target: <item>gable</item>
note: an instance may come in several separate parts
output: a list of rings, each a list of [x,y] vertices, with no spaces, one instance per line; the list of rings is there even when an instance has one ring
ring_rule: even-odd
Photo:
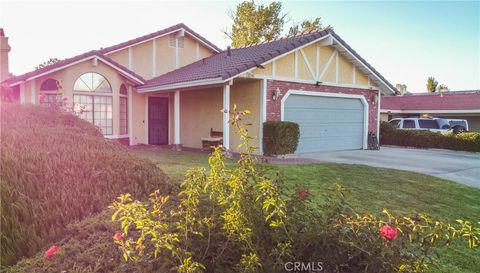
[[[272,70],[259,68],[255,68],[252,72],[254,76],[268,76],[283,80],[299,80],[316,82],[319,81],[325,84],[339,84],[364,88],[377,87],[363,72],[356,68],[352,62],[351,62],[337,50],[332,46],[315,43],[302,48],[298,49],[284,56],[269,62],[263,67],[270,66],[275,68]]]
[[[179,47],[177,52],[176,48],[170,45],[170,33],[120,50],[104,54],[112,59],[142,76],[146,79],[150,79],[157,76],[161,75],[199,60],[213,55],[215,52],[189,35],[185,34],[183,43],[183,47]]]

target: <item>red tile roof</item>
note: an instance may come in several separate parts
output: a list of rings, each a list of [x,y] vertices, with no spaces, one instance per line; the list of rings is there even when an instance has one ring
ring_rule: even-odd
[[[473,90],[471,91],[456,92],[454,91],[439,93],[428,93],[399,96],[381,97],[381,110],[402,110],[406,111],[419,110],[459,110],[480,109],[480,90]]]
[[[94,55],[100,56],[103,58],[107,58],[105,55],[110,52],[127,47],[158,36],[177,30],[184,29],[192,35],[206,44],[218,52],[221,51],[219,48],[209,41],[195,32],[184,24],[181,23],[165,29],[146,35],[112,46],[98,50],[94,50],[69,58],[65,59],[53,64],[11,78],[6,81],[9,84],[14,84],[58,68],[69,65],[86,58],[90,57]],[[121,68],[129,73],[129,74],[134,75],[140,79],[144,82],[143,78],[127,68],[119,64],[108,58],[109,61],[116,64],[116,66],[123,67]]]
[[[86,60],[96,57],[102,58],[113,65],[116,69],[122,71],[126,74],[138,79],[142,82],[146,81],[139,75],[118,63],[97,51],[93,50],[64,60],[59,61],[55,63],[33,71],[17,76],[11,78],[5,81],[7,83],[13,85],[39,75],[53,71],[56,69],[60,69],[63,67],[68,66],[85,59]]]
[[[149,90],[158,88],[160,90],[167,88],[169,84],[172,85],[203,80],[226,80],[238,75],[243,72],[260,65],[278,56],[289,52],[308,43],[330,34],[341,44],[348,50],[377,76],[386,83],[389,88],[397,92],[395,88],[379,73],[355,51],[330,28],[320,31],[307,33],[298,36],[282,38],[277,40],[247,47],[231,49],[231,53],[229,57],[225,51],[159,76],[149,80],[138,89]]]

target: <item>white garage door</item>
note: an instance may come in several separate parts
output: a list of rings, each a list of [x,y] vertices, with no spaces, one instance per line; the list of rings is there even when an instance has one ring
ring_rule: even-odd
[[[283,120],[295,122],[299,124],[300,130],[300,138],[297,153],[302,153],[324,151],[363,149],[365,121],[366,122],[364,106],[360,98],[318,96],[299,94],[291,94],[284,100],[283,116]]]

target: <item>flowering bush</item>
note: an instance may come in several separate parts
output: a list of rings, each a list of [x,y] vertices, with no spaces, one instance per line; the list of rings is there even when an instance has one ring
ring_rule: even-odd
[[[471,248],[478,247],[480,228],[472,226],[470,222],[462,221],[455,224],[447,224],[432,220],[424,215],[409,217],[395,216],[385,210],[383,216],[355,212],[349,206],[345,189],[338,184],[323,206],[311,201],[309,189],[299,187],[293,191],[286,186],[281,175],[272,178],[266,175],[252,154],[255,148],[250,145],[247,130],[239,124],[247,111],[237,112],[235,106],[230,121],[240,136],[243,146],[247,152],[242,154],[234,167],[226,166],[222,148],[216,148],[209,158],[210,169],[196,168],[190,170],[176,197],[164,196],[157,191],[151,194],[149,203],[134,200],[129,193],[122,195],[110,206],[114,211],[112,219],[119,222],[119,226],[124,236],[114,235],[114,239],[128,262],[148,258],[161,262],[164,268],[174,268],[178,273],[205,272],[284,272],[286,263],[293,261],[320,262],[325,272],[423,272],[431,265],[430,249],[434,246],[448,243],[453,239],[467,239]]]

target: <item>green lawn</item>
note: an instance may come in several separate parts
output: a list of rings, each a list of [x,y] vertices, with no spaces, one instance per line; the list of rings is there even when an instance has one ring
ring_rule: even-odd
[[[322,202],[335,182],[340,182],[349,190],[350,203],[359,211],[367,210],[380,213],[384,207],[394,212],[412,216],[417,213],[428,213],[431,217],[441,220],[451,222],[461,218],[476,222],[480,221],[480,190],[458,184],[454,182],[426,175],[404,171],[370,167],[362,165],[332,164],[299,164],[295,165],[267,165],[268,172],[282,172],[291,185],[298,185],[308,188],[317,202]],[[208,154],[197,152],[177,152],[161,148],[137,147],[130,150],[141,156],[150,158],[171,177],[177,180],[181,180],[186,170],[194,166],[207,166]],[[449,272],[472,273],[477,272],[480,267],[480,258],[479,251],[467,249],[462,245],[454,245],[439,249],[441,268],[434,268],[431,272]]]

